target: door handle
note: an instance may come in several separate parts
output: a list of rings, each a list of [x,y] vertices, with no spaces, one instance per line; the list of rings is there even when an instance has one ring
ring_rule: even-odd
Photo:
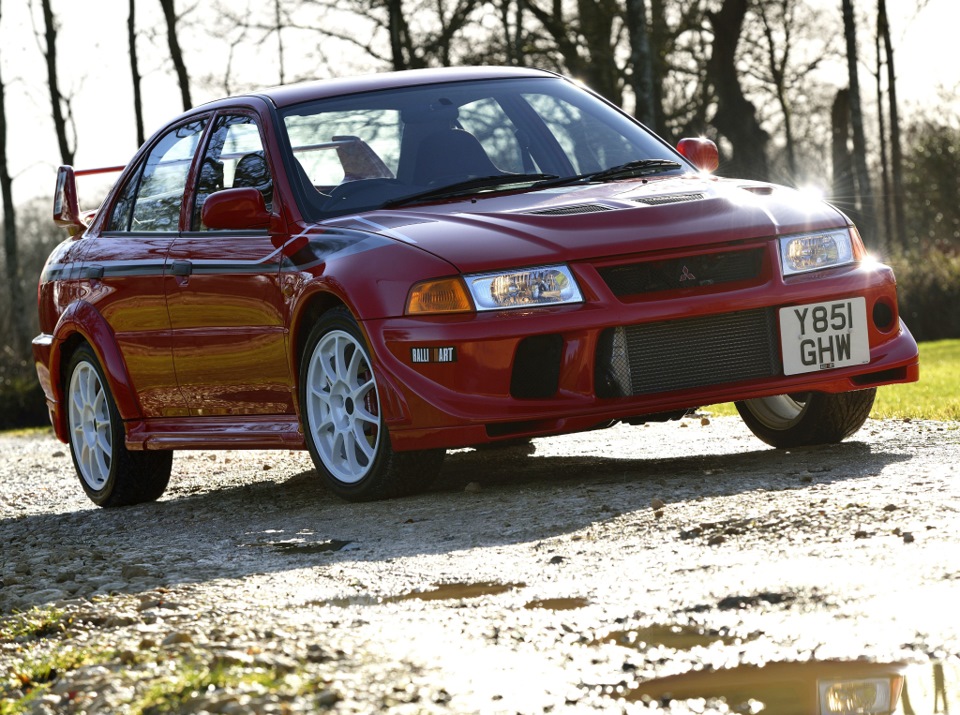
[[[94,280],[99,280],[103,278],[104,274],[104,266],[94,265],[83,267],[82,274],[83,278]]]
[[[192,264],[190,261],[182,260],[174,260],[171,265],[171,271],[172,275],[180,277],[185,277],[190,275],[192,271]]]

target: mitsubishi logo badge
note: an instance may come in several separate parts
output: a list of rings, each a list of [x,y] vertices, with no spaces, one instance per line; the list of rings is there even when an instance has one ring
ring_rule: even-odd
[[[688,280],[692,281],[696,281],[696,277],[691,273],[687,266],[683,266],[681,275],[679,279],[681,283]]]

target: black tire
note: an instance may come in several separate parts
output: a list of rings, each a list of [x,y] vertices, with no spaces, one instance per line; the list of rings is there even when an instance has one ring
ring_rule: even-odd
[[[869,416],[876,394],[876,388],[845,393],[831,394],[817,392],[778,396],[741,401],[735,403],[742,418],[750,430],[761,440],[774,447],[784,448],[837,443],[857,432]]]
[[[163,494],[170,479],[173,451],[131,451],[126,448],[123,424],[99,361],[89,345],[83,344],[73,353],[67,367],[65,386],[65,404],[69,446],[78,477],[87,496],[97,505],[103,507],[118,507],[157,500]]]
[[[345,308],[339,307],[327,311],[310,330],[301,360],[299,392],[301,420],[307,446],[318,473],[332,492],[348,501],[368,501],[412,494],[426,489],[439,474],[445,455],[445,450],[393,452],[388,430],[383,423],[378,393],[369,350],[363,334],[354,318]]]

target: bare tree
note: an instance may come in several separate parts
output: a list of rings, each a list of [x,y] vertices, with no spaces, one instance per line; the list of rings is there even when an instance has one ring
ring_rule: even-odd
[[[129,0],[129,10],[127,26],[129,51],[134,97],[134,104],[137,138],[137,147],[141,146],[145,142],[142,99],[141,92],[141,76],[139,70],[136,39],[136,22],[135,18],[136,0]]]
[[[713,122],[717,129],[733,146],[733,156],[725,170],[732,175],[761,179],[766,179],[768,175],[766,148],[770,136],[759,124],[755,105],[747,99],[740,84],[737,62],[737,49],[748,7],[748,0],[724,0],[720,10],[706,13],[713,31],[712,53],[707,65],[707,77],[716,94],[717,107]]]
[[[902,249],[907,247],[907,238],[905,212],[903,178],[903,159],[900,122],[896,89],[896,76],[893,52],[885,0],[878,0],[878,33],[882,39],[886,61],[888,93],[888,106],[890,121],[891,171],[895,230],[890,245],[899,245]]]
[[[849,82],[849,97],[850,121],[853,139],[853,173],[856,180],[857,194],[859,201],[859,214],[858,219],[865,241],[875,244],[875,229],[874,202],[867,165],[867,153],[862,110],[861,106],[858,70],[858,57],[853,0],[842,0],[842,10],[846,45]]]
[[[70,98],[62,94],[59,85],[57,66],[57,23],[51,5],[51,0],[41,0],[41,7],[44,25],[44,43],[40,46],[45,59],[47,74],[47,80],[51,101],[52,112],[62,164],[73,165],[76,148],[76,131],[74,126]],[[68,124],[73,137],[68,136]]]
[[[17,239],[16,216],[12,193],[12,179],[9,169],[7,155],[7,129],[5,83],[0,75],[0,198],[2,198],[5,269],[10,301],[9,309],[12,320],[13,336],[10,342],[17,353],[26,354],[29,338],[26,316],[27,312],[21,283]],[[0,9],[0,18],[2,18],[2,9]]]
[[[177,25],[179,18],[176,14],[174,6],[174,0],[159,0],[165,17],[168,43],[171,57],[178,79],[184,111],[189,110],[193,105],[190,94],[190,82],[179,41],[177,31]]]
[[[657,105],[654,89],[653,55],[648,24],[648,11],[646,0],[626,0],[626,19],[631,51],[630,56],[631,71],[630,84],[635,96],[635,108],[634,115],[642,122],[652,128],[657,126]]]
[[[617,0],[577,0],[575,13],[565,13],[566,5],[560,0],[551,0],[547,3],[536,0],[528,0],[526,6],[543,28],[561,56],[566,70],[584,81],[593,89],[617,105],[623,105],[623,69],[618,61],[617,49],[625,28],[624,20]]]

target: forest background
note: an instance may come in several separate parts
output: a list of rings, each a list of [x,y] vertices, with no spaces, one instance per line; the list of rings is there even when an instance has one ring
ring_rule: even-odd
[[[145,138],[180,111],[207,100],[260,87],[335,76],[423,67],[485,64],[542,67],[575,77],[645,123],[673,144],[683,136],[706,136],[719,143],[722,175],[764,179],[817,191],[855,219],[870,251],[896,268],[902,315],[919,341],[960,337],[960,80],[947,45],[960,14],[954,0],[455,0],[99,0],[0,0],[0,195],[3,212],[2,288],[0,292],[0,428],[46,424],[46,411],[33,366],[29,342],[38,330],[34,301],[38,275],[49,250],[67,237],[51,220],[54,177],[60,163],[85,168],[125,164]],[[81,185],[81,205],[94,208],[107,187]],[[905,67],[909,81],[897,80]]]

